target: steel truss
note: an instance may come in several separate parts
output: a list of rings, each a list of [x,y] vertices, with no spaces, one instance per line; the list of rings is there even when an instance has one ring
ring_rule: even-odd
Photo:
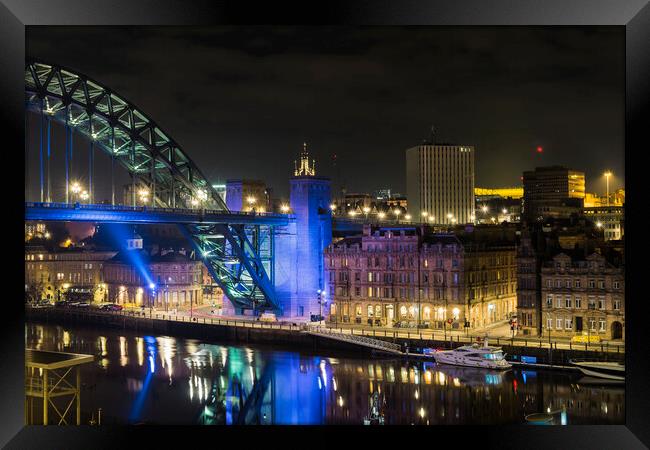
[[[72,133],[76,131],[90,140],[88,192],[92,195],[94,149],[99,148],[111,157],[111,179],[115,162],[127,170],[132,178],[132,204],[136,206],[136,191],[144,187],[149,191],[152,207],[198,209],[229,212],[226,205],[197,167],[174,140],[157,126],[155,122],[134,105],[108,88],[84,75],[63,67],[38,61],[28,61],[25,68],[26,109],[40,114],[41,121],[40,202],[45,201],[45,170],[47,170],[47,201],[51,201],[50,160],[50,129],[52,120],[66,126],[66,177],[70,173],[68,164],[72,159]],[[272,309],[279,312],[280,308],[273,287],[273,256],[272,227],[263,225],[179,225],[185,234],[199,252],[213,278],[236,307],[257,310]],[[44,125],[47,127],[46,144],[48,161],[44,162],[43,135]],[[66,204],[68,200],[69,179],[66,179]],[[115,204],[115,190],[112,182],[112,203]]]
[[[93,147],[98,147],[111,157],[112,166],[116,162],[131,174],[133,182],[133,204],[136,200],[136,189],[146,187],[150,192],[151,206],[195,208],[199,207],[227,211],[224,202],[198,168],[175,141],[138,108],[106,87],[86,76],[58,66],[30,60],[25,67],[26,99],[26,109],[40,114],[47,124],[48,132],[47,137],[48,173],[50,150],[49,130],[51,119],[66,126],[66,137],[74,131],[82,134],[91,141],[90,162],[91,167]],[[68,157],[72,152],[71,143],[66,149],[66,175],[68,172]],[[43,164],[41,160],[41,197],[43,197]]]
[[[210,274],[231,301],[235,307],[252,310],[256,312],[268,310],[281,314],[282,310],[274,290],[273,238],[271,225],[213,224],[209,225],[195,224],[177,225],[182,232],[193,245],[197,254],[202,258]]]

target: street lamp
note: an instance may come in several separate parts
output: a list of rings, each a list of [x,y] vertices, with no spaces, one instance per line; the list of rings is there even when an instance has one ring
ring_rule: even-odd
[[[89,199],[89,195],[87,191],[83,191],[80,196],[80,199],[83,201],[87,201]]]
[[[412,217],[411,216],[410,214],[406,214],[405,216],[405,220],[410,221]]]
[[[401,213],[402,212],[398,209],[395,209],[393,212],[396,217],[396,222],[399,223],[399,216]]]
[[[428,213],[427,211],[423,211],[422,210],[421,215],[423,219],[423,221],[424,223],[427,219]]]
[[[251,211],[253,210],[253,206],[256,202],[256,198],[252,196],[250,196],[247,198],[247,202],[249,206],[249,210]]]
[[[379,219],[384,219],[385,217],[385,213],[383,212],[379,212],[378,215]]]
[[[337,209],[337,205],[333,203],[330,206],[330,208],[333,214],[336,210]]]
[[[280,206],[282,207],[280,208],[282,213],[288,213],[290,209],[288,205],[284,204]]]
[[[156,287],[155,283],[152,282],[148,284],[151,291],[151,298],[149,302],[150,316],[151,318],[152,312],[152,304],[153,300],[155,297],[155,289]]]
[[[148,189],[142,188],[144,189],[140,189],[138,193],[140,200],[144,206],[145,205],[148,203],[149,192]]]
[[[81,187],[79,183],[75,181],[76,182],[73,182],[70,188],[71,191],[73,195],[73,198],[81,192]]]
[[[368,215],[371,209],[369,207],[365,206],[364,208],[363,206],[363,211],[366,217],[366,221],[368,217]]]
[[[609,206],[609,179],[612,175],[612,171],[608,171],[604,173],[604,175],[606,178],[606,186],[607,206]]]
[[[355,217],[356,215],[356,211],[352,210],[351,209],[348,213],[350,217]]]

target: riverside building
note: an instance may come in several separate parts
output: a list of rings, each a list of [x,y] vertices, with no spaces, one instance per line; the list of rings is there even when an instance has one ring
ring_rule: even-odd
[[[506,319],[516,310],[515,253],[514,243],[496,239],[481,239],[472,234],[434,233],[427,227],[372,227],[365,224],[362,236],[348,237],[328,246],[325,253],[325,268],[328,293],[332,300],[328,310],[330,322],[365,325],[457,329],[469,328],[475,330]]]
[[[553,337],[594,336],[607,340],[624,340],[624,313],[625,309],[624,292],[624,270],[620,258],[612,257],[608,258],[596,252],[584,257],[580,251],[573,252],[567,251],[558,254],[543,264],[541,271],[542,301],[542,316],[545,332]]]
[[[40,247],[27,247],[25,253],[25,288],[27,297],[32,301],[47,300],[51,302],[63,300],[73,300],[97,302],[105,301],[107,293],[103,278],[103,264],[117,253],[113,251],[90,252],[78,250],[63,250],[56,252],[50,252]]]

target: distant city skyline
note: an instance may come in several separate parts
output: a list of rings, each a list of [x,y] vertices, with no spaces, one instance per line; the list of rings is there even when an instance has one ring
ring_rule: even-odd
[[[624,31],[611,27],[552,28],[536,27],[408,27],[319,27],[220,27],[216,28],[134,27],[27,27],[27,56],[66,66],[94,78],[139,106],[179,143],[215,185],[231,178],[262,179],[280,196],[287,196],[294,163],[306,141],[311,156],[316,159],[316,173],[333,179],[333,195],[344,184],[350,192],[369,192],[386,188],[406,194],[405,151],[429,137],[432,124],[436,129],[437,141],[476,147],[476,186],[495,187],[520,185],[523,171],[557,164],[585,172],[588,192],[605,193],[604,171],[611,170],[610,191],[624,186]],[[36,149],[36,127],[31,127],[30,145]]]

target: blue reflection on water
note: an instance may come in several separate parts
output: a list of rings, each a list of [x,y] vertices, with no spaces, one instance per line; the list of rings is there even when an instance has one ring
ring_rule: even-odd
[[[150,384],[155,372],[155,356],[157,352],[155,344],[156,339],[151,336],[145,336],[144,340],[147,344],[147,348],[149,367],[146,373],[142,388],[138,394],[133,404],[129,417],[129,422],[133,423],[138,421],[140,419],[146,398],[149,391]]]

